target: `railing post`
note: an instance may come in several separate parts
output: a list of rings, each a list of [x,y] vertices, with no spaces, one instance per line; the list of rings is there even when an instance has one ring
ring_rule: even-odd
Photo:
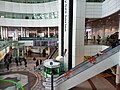
[[[53,90],[54,86],[53,85],[54,81],[53,83],[53,69],[52,67],[52,71],[51,80],[51,90]]]

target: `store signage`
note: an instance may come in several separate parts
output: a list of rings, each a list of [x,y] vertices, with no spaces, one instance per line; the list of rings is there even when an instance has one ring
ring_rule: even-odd
[[[69,0],[64,0],[64,31],[67,31],[68,27],[68,23],[69,19],[68,20],[69,16]]]

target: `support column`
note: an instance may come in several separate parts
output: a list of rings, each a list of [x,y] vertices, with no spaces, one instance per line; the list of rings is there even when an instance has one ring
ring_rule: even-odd
[[[54,36],[56,36],[56,30],[54,28]]]
[[[119,64],[117,65],[116,74],[116,84],[118,85],[120,82],[120,50],[119,53],[119,59],[118,57],[119,61]],[[119,19],[119,30],[118,28],[119,35],[118,39],[120,39],[120,16]]]
[[[6,38],[6,35],[5,28],[3,28],[3,38]]]
[[[119,35],[118,39],[120,39],[120,15],[119,18],[119,30],[118,28]]]
[[[73,3],[74,5],[73,1],[75,0],[64,0],[64,56],[63,54],[64,58],[64,65],[65,71],[70,70],[72,67],[72,63],[73,59],[72,61],[73,57],[72,59],[73,51],[73,46],[72,48],[73,38],[72,40],[73,36],[73,21],[74,23],[73,18],[73,7],[74,9],[73,5],[74,7]]]
[[[3,28],[1,26],[1,39],[3,39]]]
[[[117,86],[120,82],[120,64],[117,65],[116,74],[116,84]]]
[[[25,31],[25,37],[27,37],[26,32],[28,30],[24,29]]]
[[[72,49],[73,52],[72,57],[72,67],[73,67],[79,64],[84,61],[84,39],[85,25],[85,12],[86,0],[72,0],[74,1],[73,4],[74,4],[73,7],[73,36],[72,40],[73,39],[72,47],[73,51]]]
[[[50,28],[48,26],[48,38],[50,38]],[[48,55],[50,55],[50,47],[48,47],[48,51]],[[49,46],[49,40],[48,42],[48,46]]]
[[[23,37],[25,37],[25,29],[23,29]]]
[[[59,19],[58,32],[59,33],[58,38],[59,38],[58,41],[59,39],[58,43],[59,42],[58,46],[59,44],[59,48],[58,51],[59,49],[58,53],[59,51],[59,56],[63,56],[64,46],[64,0],[58,0],[59,5],[58,3],[59,7]]]
[[[25,36],[23,34],[23,28],[21,26],[21,37]]]
[[[19,48],[17,48],[17,50],[18,56],[16,56],[20,58],[19,53]]]
[[[7,29],[6,27],[5,30],[5,38],[8,38]]]
[[[48,37],[50,37],[50,28],[48,26]]]
[[[17,42],[18,38],[18,30],[16,28],[15,33],[15,39]]]

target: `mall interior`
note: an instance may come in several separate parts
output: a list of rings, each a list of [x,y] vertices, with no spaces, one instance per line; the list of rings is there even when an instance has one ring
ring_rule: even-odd
[[[120,90],[120,0],[0,0],[0,90],[108,90]]]

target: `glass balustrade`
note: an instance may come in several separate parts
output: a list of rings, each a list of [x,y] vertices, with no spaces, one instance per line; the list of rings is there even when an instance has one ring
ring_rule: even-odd
[[[0,18],[6,18],[19,19],[36,19],[34,20],[41,19],[54,19],[58,18],[58,11],[45,13],[18,13],[6,12],[0,11]]]

